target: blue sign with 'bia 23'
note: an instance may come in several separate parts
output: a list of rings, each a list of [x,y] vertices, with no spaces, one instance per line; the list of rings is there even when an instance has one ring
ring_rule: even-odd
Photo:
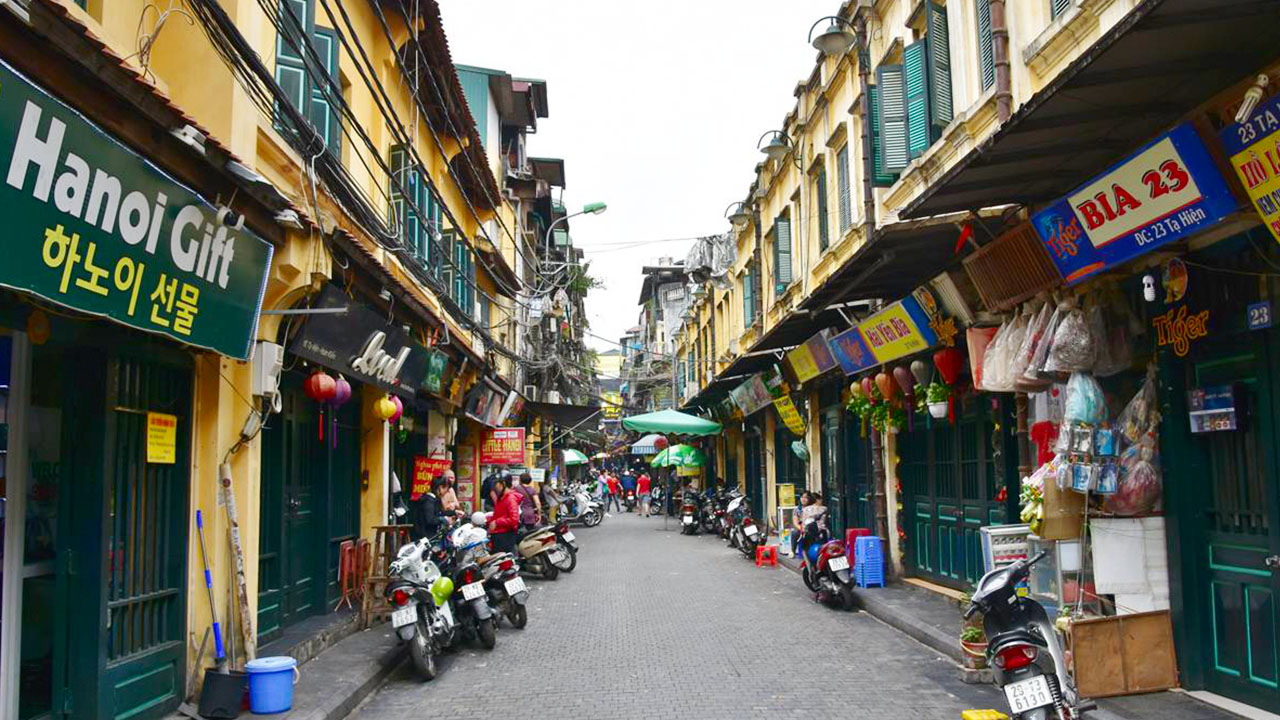
[[[1032,217],[1032,222],[1056,266],[1069,285],[1159,247],[1210,227],[1239,207],[1194,127],[1187,122],[1159,137]]]

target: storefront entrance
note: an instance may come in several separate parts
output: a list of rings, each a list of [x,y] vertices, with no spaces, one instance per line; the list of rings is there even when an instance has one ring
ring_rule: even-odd
[[[767,510],[764,501],[764,476],[763,437],[760,427],[764,422],[758,415],[757,417],[747,421],[744,433],[744,456],[745,460],[744,477],[745,483],[742,489],[751,504],[752,512],[761,518]]]
[[[0,386],[3,390],[0,477],[4,500],[3,602],[0,607],[0,715],[22,718],[155,717],[173,708],[182,695],[185,673],[186,554],[191,383],[185,355],[89,331],[75,344],[28,345],[22,337],[0,331]],[[148,429],[159,420],[172,429],[172,455],[148,458]],[[99,348],[127,345],[147,355],[109,354]]]
[[[909,574],[965,590],[981,577],[983,570],[979,528],[1008,521],[1007,501],[998,494],[1009,478],[1016,477],[1016,458],[1002,449],[1013,445],[1003,437],[1012,423],[1007,422],[1003,398],[970,395],[958,404],[959,420],[953,424],[943,421],[927,421],[917,415],[914,431],[901,431],[898,437],[899,470],[906,518],[906,546],[903,560]]]
[[[257,623],[260,643],[275,639],[288,626],[332,607],[340,594],[337,573],[340,543],[359,536],[360,439],[359,394],[340,408],[325,407],[321,417],[321,406],[303,393],[304,373],[291,371],[282,377],[282,413],[269,418],[262,434],[261,531],[259,562],[259,595]]]

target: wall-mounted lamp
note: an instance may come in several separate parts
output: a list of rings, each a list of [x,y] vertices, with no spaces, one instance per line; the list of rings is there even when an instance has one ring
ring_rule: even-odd
[[[771,160],[779,162],[787,155],[791,148],[791,140],[784,132],[776,130],[772,130],[764,133],[757,141],[757,148]],[[767,143],[761,144],[766,138],[769,139]]]
[[[744,202],[738,201],[726,206],[726,217],[736,229],[742,229],[750,221],[751,215],[747,212]]]
[[[829,16],[818,19],[810,28],[808,38],[813,47],[828,56],[839,57],[847,53],[856,43],[856,36],[848,32],[843,28],[855,29],[848,21],[836,16]],[[823,21],[830,21],[826,29],[815,37],[814,31]]]

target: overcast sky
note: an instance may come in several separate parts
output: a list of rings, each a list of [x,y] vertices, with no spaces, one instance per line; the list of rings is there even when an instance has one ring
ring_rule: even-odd
[[[566,205],[572,210],[592,201],[607,202],[605,214],[572,220],[572,236],[606,286],[586,299],[591,332],[615,341],[637,321],[640,268],[667,256],[683,258],[692,242],[660,242],[719,233],[729,228],[723,214],[728,203],[744,198],[760,155],[754,144],[764,131],[777,128],[794,105],[793,87],[808,76],[817,53],[805,41],[812,22],[839,9],[839,0],[653,0],[643,3],[614,0],[439,0],[454,61],[548,81],[549,114],[529,141],[529,155],[566,159]],[[617,346],[608,341],[587,336],[593,346],[603,351]]]

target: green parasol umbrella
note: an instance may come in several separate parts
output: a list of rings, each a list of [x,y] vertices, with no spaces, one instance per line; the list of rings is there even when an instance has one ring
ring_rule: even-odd
[[[650,465],[653,467],[668,467],[672,465],[669,452],[671,448],[668,448],[661,451],[650,460]]]
[[[686,444],[679,444],[667,449],[669,465],[680,467],[702,467],[705,463],[705,455],[700,449]]]
[[[621,423],[626,428],[632,431],[697,435],[712,435],[721,432],[722,428],[720,423],[677,411],[671,409],[624,418]]]
[[[564,460],[566,466],[580,465],[589,463],[586,455],[575,449],[566,449],[564,452]]]

